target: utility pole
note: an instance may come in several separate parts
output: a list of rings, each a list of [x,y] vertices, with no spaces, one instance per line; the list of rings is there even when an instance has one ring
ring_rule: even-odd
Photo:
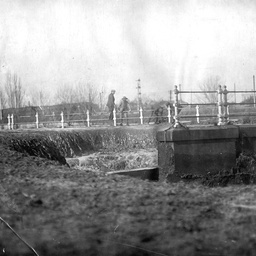
[[[140,79],[136,80],[137,81],[137,85],[136,89],[137,87],[138,101],[137,110],[141,110],[140,109],[142,106],[141,94],[141,90]]]
[[[254,108],[256,104],[255,95],[255,77],[253,74],[253,94],[254,104]]]

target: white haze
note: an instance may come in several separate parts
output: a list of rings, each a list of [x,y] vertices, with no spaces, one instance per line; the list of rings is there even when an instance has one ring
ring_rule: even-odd
[[[32,90],[38,89],[45,90],[53,94],[58,85],[65,84],[90,83],[99,88],[105,87],[107,90],[116,89],[116,97],[120,98],[125,95],[132,99],[136,97],[136,79],[141,78],[142,95],[168,99],[168,91],[173,88],[173,84],[181,84],[183,89],[198,89],[198,84],[210,76],[220,76],[222,83],[227,85],[231,91],[236,83],[236,89],[252,90],[252,77],[256,72],[256,2],[252,0],[235,0],[231,1],[219,0],[190,0],[55,0],[0,0],[0,85],[4,84],[6,71],[17,73],[28,93]]]

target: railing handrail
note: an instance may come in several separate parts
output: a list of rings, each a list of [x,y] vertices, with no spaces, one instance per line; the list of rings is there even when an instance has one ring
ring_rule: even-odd
[[[166,118],[170,124],[174,119],[174,127],[178,127],[181,125],[179,120],[182,118],[196,118],[198,124],[200,122],[200,118],[210,117],[214,117],[218,118],[218,125],[224,125],[228,124],[229,117],[236,116],[256,116],[256,111],[251,113],[238,113],[234,114],[229,112],[229,107],[235,105],[253,105],[256,107],[255,97],[253,102],[246,103],[228,102],[228,95],[232,93],[255,93],[256,91],[247,91],[243,90],[235,91],[229,91],[225,85],[223,87],[219,85],[217,90],[198,91],[188,90],[180,91],[176,85],[174,91],[174,100],[173,107],[167,104],[168,101],[166,101],[166,106],[168,114],[166,115],[161,114],[160,118]],[[101,117],[110,113],[104,111],[96,112],[91,112],[90,113],[88,109],[86,112],[71,113],[67,113],[63,111],[56,113],[54,112],[50,115],[38,115],[38,112],[36,112],[35,117],[31,116],[19,116],[15,119],[13,113],[7,115],[9,129],[14,129],[14,121],[16,125],[17,124],[22,124],[22,122],[16,122],[17,121],[21,121],[19,118],[32,118],[33,117],[35,121],[30,121],[25,123],[34,123],[38,129],[39,127],[39,123],[59,123],[63,129],[66,123],[75,122],[81,122],[86,123],[88,127],[93,123],[104,121],[108,122],[109,120]],[[203,103],[204,102],[194,103],[182,103],[178,96],[183,93],[203,93],[201,94],[210,93],[216,93],[217,98],[217,102]],[[150,120],[152,117],[152,115],[147,117],[145,113],[150,113],[156,109],[143,109],[141,108],[138,110],[128,112],[135,114],[136,116],[131,116],[127,117],[127,120],[135,120],[136,118],[136,123],[143,124],[146,119]],[[181,115],[180,112],[182,106],[196,106],[196,114]],[[214,106],[215,111],[211,114],[199,114],[199,106]],[[114,109],[113,113],[114,117],[112,121],[115,127],[120,117],[116,114],[121,112]],[[83,119],[75,120],[69,119],[69,117],[76,116],[78,115]],[[42,119],[42,118],[49,117],[55,119],[51,121]],[[156,114],[153,118],[159,118]],[[216,112],[217,109],[217,114],[212,114]],[[65,119],[68,117],[68,120]],[[101,116],[100,118],[97,117]]]
[[[175,117],[174,115],[175,123],[175,127],[179,127],[180,126],[179,122],[179,118],[184,116],[180,116],[178,112],[178,106],[181,105],[189,105],[191,106],[196,105],[197,111],[196,115],[188,115],[188,117],[196,117],[198,121],[199,119],[199,105],[214,105],[218,107],[218,112],[217,116],[219,120],[217,125],[224,125],[228,124],[229,118],[229,116],[233,116],[233,115],[229,113],[229,106],[232,105],[252,105],[256,106],[255,97],[254,99],[254,103],[234,103],[228,102],[228,94],[231,93],[254,93],[254,98],[255,96],[256,90],[246,91],[248,90],[231,91],[227,90],[227,86],[225,85],[223,86],[223,90],[221,85],[219,85],[217,90],[213,91],[209,90],[205,91],[196,91],[198,90],[193,91],[183,90],[185,91],[179,90],[177,85],[175,85],[174,94],[175,95],[174,99]],[[215,103],[193,103],[189,104],[189,103],[185,104],[180,102],[178,95],[183,93],[203,93],[201,94],[210,93],[216,93],[218,98],[217,102]],[[208,115],[200,115],[203,117],[210,116]]]

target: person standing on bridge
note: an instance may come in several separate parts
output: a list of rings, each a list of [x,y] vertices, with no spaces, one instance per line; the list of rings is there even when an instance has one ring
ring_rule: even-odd
[[[118,109],[120,112],[120,122],[121,120],[120,126],[124,125],[123,124],[123,118],[127,119],[126,120],[127,126],[129,125],[128,117],[128,113],[131,109],[130,108],[129,99],[125,96],[124,96],[121,101],[119,105]]]
[[[107,107],[108,107],[110,113],[109,116],[109,120],[113,120],[113,113],[115,106],[115,100],[114,93],[115,95],[115,90],[111,90],[111,92],[108,97]]]

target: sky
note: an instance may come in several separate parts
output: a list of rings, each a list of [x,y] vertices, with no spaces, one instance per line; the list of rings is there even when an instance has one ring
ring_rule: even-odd
[[[252,76],[256,74],[256,1],[252,0],[53,0],[0,0],[0,85],[4,84],[6,72],[17,73],[27,93],[34,90],[44,90],[54,94],[57,87],[66,84],[89,83],[98,88],[105,88],[106,92],[115,89],[117,99],[126,96],[131,99],[137,96],[136,80],[140,79],[142,96],[154,97],[168,99],[168,93],[176,84],[180,84],[183,90],[198,90],[200,84],[209,77],[219,76],[221,84],[226,84],[229,90],[233,90],[235,83],[238,90],[249,90],[253,89]]]

